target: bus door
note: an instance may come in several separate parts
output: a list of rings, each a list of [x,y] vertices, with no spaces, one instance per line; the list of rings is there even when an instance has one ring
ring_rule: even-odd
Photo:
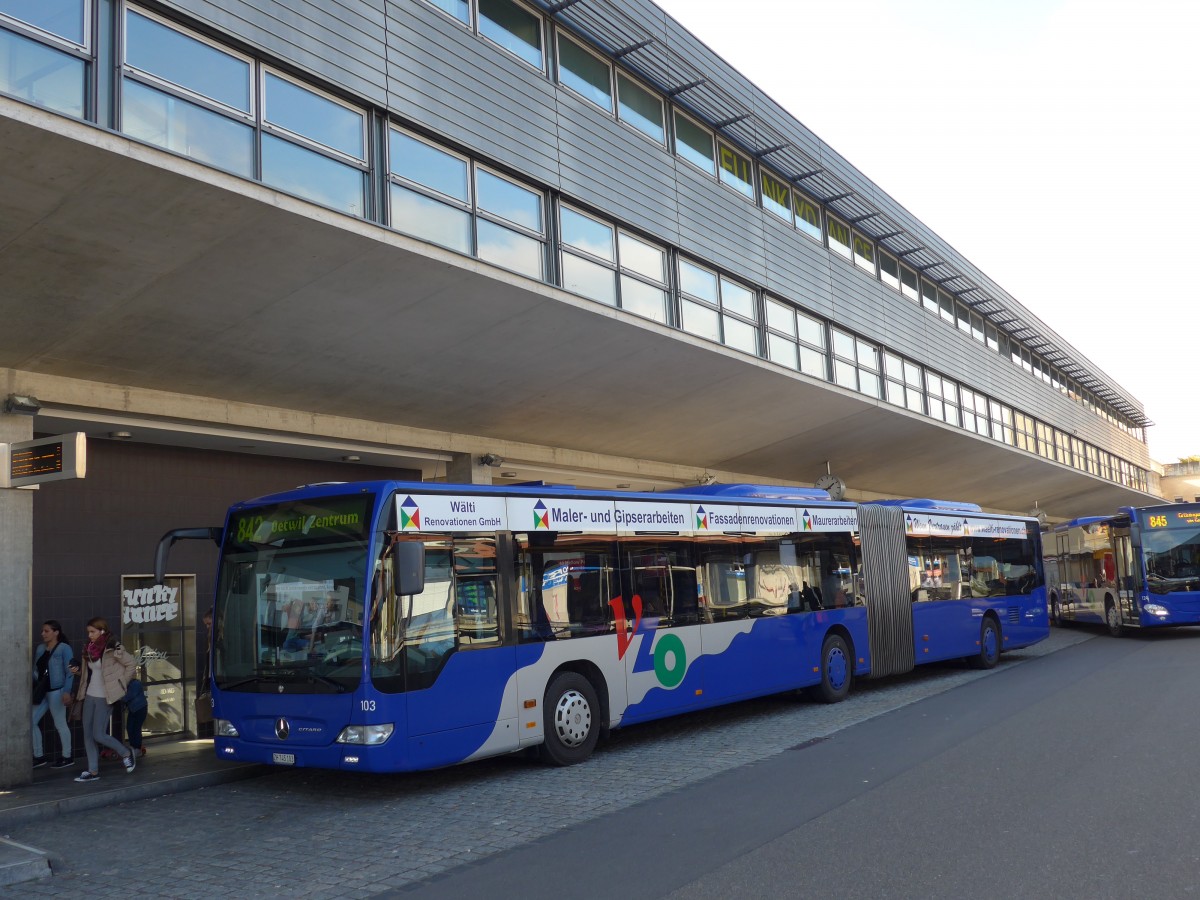
[[[1114,551],[1113,568],[1113,582],[1116,587],[1125,624],[1137,625],[1140,621],[1141,565],[1134,555],[1130,532],[1128,528],[1114,528],[1112,532],[1112,542]]]
[[[624,545],[622,555],[621,586],[629,644],[624,657],[628,704],[624,721],[633,722],[682,712],[700,705],[703,695],[697,579],[692,547],[688,542],[657,542],[647,544],[631,543]]]
[[[515,672],[515,648],[505,640],[498,598],[496,537],[461,536],[426,543],[425,590],[412,598],[412,608],[406,611],[403,654],[408,706],[408,733],[411,758],[423,766],[462,761],[486,744],[493,748],[498,734],[505,749],[517,749],[516,690],[506,690]],[[504,743],[504,734],[511,736],[511,747]]]

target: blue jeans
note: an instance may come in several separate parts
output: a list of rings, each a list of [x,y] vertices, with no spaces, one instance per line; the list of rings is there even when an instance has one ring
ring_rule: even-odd
[[[42,758],[44,754],[43,737],[41,723],[48,709],[61,742],[62,758],[72,759],[72,738],[71,729],[67,719],[68,708],[63,702],[61,689],[48,691],[42,701],[34,706],[32,712],[32,732],[33,754],[35,758]]]

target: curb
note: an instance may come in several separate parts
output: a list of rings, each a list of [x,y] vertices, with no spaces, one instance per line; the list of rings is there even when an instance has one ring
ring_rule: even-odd
[[[26,882],[50,877],[52,873],[48,857],[44,852],[23,844],[0,838],[0,888]]]
[[[48,819],[76,812],[110,806],[115,804],[171,795],[183,792],[262,776],[271,773],[271,767],[257,764],[246,764],[205,772],[122,786],[118,788],[85,791],[71,796],[49,801],[35,802],[0,810],[0,831],[14,826]],[[0,884],[6,883],[0,877]]]

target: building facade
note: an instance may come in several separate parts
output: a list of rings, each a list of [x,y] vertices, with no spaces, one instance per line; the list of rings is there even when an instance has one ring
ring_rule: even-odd
[[[1069,517],[1148,500],[1147,422],[1141,403],[797,120],[652,3],[641,0],[222,0],[0,0],[0,316],[0,394],[35,398],[34,416],[5,415],[4,439],[85,430],[98,450],[84,482],[0,494],[0,513],[20,538],[0,546],[14,566],[32,565],[33,617],[68,608],[75,635],[89,611],[119,614],[119,576],[146,566],[62,563],[53,536],[64,521],[83,525],[117,472],[161,472],[154,495],[166,498],[208,482],[204,504],[156,503],[129,491],[116,519],[92,520],[93,527],[206,525],[241,494],[270,491],[292,475],[347,479],[385,471],[422,479],[548,481],[645,490],[711,479],[811,484],[823,473],[840,476],[852,497],[926,496],[968,498],[988,508]]]
[[[1165,500],[1176,502],[1200,502],[1200,460],[1192,458],[1188,460],[1162,466],[1163,470],[1160,480],[1160,492]]]

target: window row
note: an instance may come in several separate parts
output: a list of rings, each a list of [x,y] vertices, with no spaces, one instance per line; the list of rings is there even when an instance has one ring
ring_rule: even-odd
[[[950,293],[924,279],[835,215],[822,215],[822,207],[765,166],[755,164],[749,156],[716,136],[716,132],[679,109],[671,107],[671,132],[668,136],[665,99],[571,36],[555,30],[557,83],[658,142],[672,147],[675,156],[704,171],[816,241],[824,241],[829,251],[845,258],[959,330],[1013,360],[1015,364],[1144,442],[1144,433],[1087,391],[983,318]],[[544,72],[542,17],[513,0],[474,0],[475,18],[469,0],[429,0],[432,4]],[[713,317],[704,315],[710,331],[715,325]]]
[[[649,627],[664,628],[768,615],[801,614],[827,608],[862,605],[861,580],[852,577],[857,568],[857,549],[850,535],[812,534],[773,538],[723,535],[714,542],[645,537],[612,541],[564,534],[517,535],[520,594],[517,601],[517,626],[521,640],[542,641],[616,632],[622,619],[631,622],[636,608]]]
[[[858,352],[836,352],[829,370],[804,315],[767,297],[765,332],[753,289],[681,258],[678,265],[679,308],[672,306],[666,249],[565,205],[560,209],[557,277],[548,262],[545,193],[392,126],[388,132],[389,209],[373,213],[399,230],[538,279],[557,281],[569,290],[877,397],[903,386],[879,380],[879,370],[857,364]],[[357,216],[370,216],[369,112],[146,11],[128,6],[124,16],[120,129],[133,137]],[[753,161],[677,108],[670,117],[674,152],[786,221],[945,321],[1144,441],[1144,435],[1092,395],[946,291],[907,266],[763,166]],[[0,0],[0,15],[22,23],[28,36],[0,29],[0,90],[80,117],[84,114],[90,0]],[[556,32],[556,61],[559,83],[661,143],[667,142],[666,102],[565,33]],[[511,0],[431,0],[436,6],[506,50],[543,70],[543,18]],[[904,406],[915,410],[915,400],[906,396]]]

